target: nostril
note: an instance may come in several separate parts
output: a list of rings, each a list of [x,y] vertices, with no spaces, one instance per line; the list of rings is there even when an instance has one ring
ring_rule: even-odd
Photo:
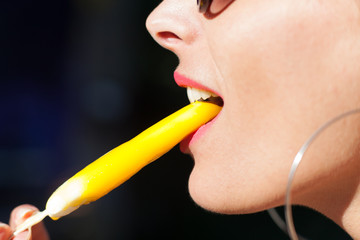
[[[159,32],[157,33],[157,37],[167,42],[173,42],[171,41],[181,40],[181,38],[175,34],[171,32],[167,31],[162,31],[164,32]]]

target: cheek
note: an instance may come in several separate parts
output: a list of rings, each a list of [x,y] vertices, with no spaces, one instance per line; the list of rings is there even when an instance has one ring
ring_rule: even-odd
[[[350,75],[357,72],[356,79],[360,77],[358,70],[346,72],[337,55],[339,47],[344,50],[344,31],[336,24],[340,22],[331,15],[328,8],[317,5],[320,1],[298,1],[280,0],[256,1],[236,1],[220,15],[209,22],[203,22],[211,55],[221,76],[220,84],[225,103],[222,115],[209,132],[209,136],[200,143],[194,146],[195,167],[190,180],[190,192],[194,199],[205,208],[226,213],[244,213],[262,210],[283,203],[285,186],[292,160],[303,143],[321,124],[341,112],[355,108],[360,101],[356,93],[360,88],[343,88],[350,82],[344,81],[339,83],[338,79],[350,79]],[[308,175],[317,175],[321,170],[310,165]],[[337,166],[331,165],[326,171],[331,172]],[[350,62],[343,57],[341,62]]]
[[[244,124],[253,127],[257,137],[266,141],[267,134],[260,134],[260,132],[266,133],[270,136],[282,129],[288,130],[289,140],[303,130],[303,122],[310,122],[304,134],[309,134],[320,124],[332,116],[355,106],[350,104],[359,102],[357,97],[349,98],[349,96],[357,96],[355,88],[345,87],[354,85],[353,80],[359,77],[359,71],[349,67],[356,60],[344,52],[351,38],[350,34],[342,27],[348,25],[345,19],[335,18],[338,6],[334,4],[322,5],[317,1],[295,1],[283,0],[255,1],[249,3],[236,1],[218,17],[204,24],[207,34],[209,48],[217,68],[222,77],[221,82],[223,93],[227,107],[232,109],[228,113],[231,124],[235,129],[240,118]],[[348,9],[341,9],[345,14]]]
[[[296,1],[273,0],[259,3],[255,1],[251,4],[244,4],[239,1],[235,2],[218,17],[205,25],[209,47],[214,60],[227,83],[234,84],[242,83],[239,87],[254,85],[254,79],[259,86],[265,82],[285,74],[295,74],[303,72],[303,69],[312,70],[308,67],[317,68],[309,62],[309,58],[313,64],[323,57],[329,47],[327,46],[329,33],[323,32],[328,28],[326,20],[322,15],[322,11],[315,12],[317,8],[309,4],[292,3]]]

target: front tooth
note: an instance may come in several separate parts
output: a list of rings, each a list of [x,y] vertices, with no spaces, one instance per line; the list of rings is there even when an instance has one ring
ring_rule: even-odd
[[[202,100],[206,100],[206,99],[211,97],[212,94],[210,92],[202,91],[199,90],[198,93],[199,91],[200,98],[202,98]]]
[[[217,95],[213,94],[213,93],[197,89],[189,87],[188,86],[187,91],[188,98],[190,102],[194,102],[198,100],[206,100],[206,99],[211,97],[212,96],[217,97]]]
[[[196,101],[201,99],[202,98],[202,94],[200,90],[193,88],[191,90],[193,99]]]
[[[190,102],[191,103],[195,102],[196,98],[195,100],[192,93],[192,88],[188,87],[187,90],[187,95]]]

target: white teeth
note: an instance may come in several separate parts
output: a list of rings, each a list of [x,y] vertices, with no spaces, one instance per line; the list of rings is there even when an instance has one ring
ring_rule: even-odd
[[[211,96],[215,97],[219,97],[215,94],[210,92],[197,89],[189,87],[187,89],[187,94],[188,98],[191,103],[200,100],[205,100],[211,97]]]

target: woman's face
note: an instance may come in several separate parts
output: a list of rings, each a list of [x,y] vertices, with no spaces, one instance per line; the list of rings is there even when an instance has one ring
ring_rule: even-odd
[[[189,189],[192,197],[201,206],[213,211],[225,213],[245,213],[263,210],[283,203],[286,183],[292,161],[297,152],[306,139],[324,122],[337,115],[360,106],[360,17],[358,0],[235,0],[214,0],[206,13],[202,14],[198,12],[195,0],[164,0],[147,19],[147,26],[151,34],[159,44],[175,53],[180,60],[176,72],[210,89],[220,95],[224,101],[223,109],[218,117],[204,133],[190,142],[189,151],[196,162],[189,181]],[[331,172],[338,171],[346,164],[340,161],[329,161],[328,157],[316,159],[316,164],[305,161],[296,185],[299,192],[294,199],[300,203],[307,203],[306,197],[300,195],[302,186],[307,186],[307,193],[320,179],[331,182]],[[341,160],[350,158],[340,150],[345,146],[336,143],[337,149],[332,149],[335,155],[339,152]]]

